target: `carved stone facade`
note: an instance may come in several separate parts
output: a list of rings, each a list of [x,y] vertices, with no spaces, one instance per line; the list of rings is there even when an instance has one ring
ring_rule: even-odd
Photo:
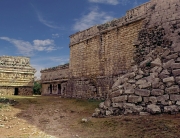
[[[64,64],[66,65],[60,65],[56,67],[49,68],[47,69],[41,70],[41,77],[42,91],[42,95],[47,95],[51,94],[56,95],[66,96],[66,92],[65,94],[68,79],[69,75],[69,64]]]
[[[1,56],[0,59],[0,95],[32,95],[33,93],[34,77],[35,69],[30,66],[30,59],[27,57],[23,57],[5,56]]]

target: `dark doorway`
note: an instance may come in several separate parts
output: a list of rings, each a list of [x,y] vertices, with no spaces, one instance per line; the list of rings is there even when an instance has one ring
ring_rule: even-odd
[[[52,85],[50,83],[50,94],[52,94]]]
[[[61,94],[61,84],[58,84],[58,94]]]
[[[18,88],[15,88],[14,93],[14,95],[18,95]]]

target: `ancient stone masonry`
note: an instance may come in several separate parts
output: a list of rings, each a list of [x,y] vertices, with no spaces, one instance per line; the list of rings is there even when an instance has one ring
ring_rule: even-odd
[[[33,87],[35,69],[30,66],[30,59],[27,57],[19,57],[5,56],[1,56],[0,59],[0,95],[14,95],[12,94],[19,95],[32,95],[33,93],[33,91],[32,87]]]
[[[73,97],[92,98],[100,98],[104,99],[107,98],[107,93],[112,86],[113,82],[116,78],[118,76],[126,72],[131,66],[134,62],[133,60],[135,48],[133,45],[135,40],[137,40],[139,31],[142,29],[142,25],[144,24],[144,20],[146,16],[147,10],[149,9],[150,3],[146,3],[133,9],[127,12],[125,16],[119,19],[116,19],[107,23],[89,28],[89,29],[79,32],[70,36],[70,63],[69,70],[70,74],[68,84],[68,95]]]
[[[42,91],[42,95],[57,94],[58,94],[62,96],[66,96],[67,83],[69,75],[69,64],[64,64],[66,65],[60,65],[56,67],[49,68],[47,69],[41,70],[41,77]]]
[[[138,39],[134,42],[135,49],[134,60],[134,64],[128,72],[117,79],[109,92],[108,97],[106,101],[101,103],[93,115],[94,116],[116,115],[125,114],[138,114],[142,115],[164,113],[174,113],[180,111],[180,44],[180,0],[151,0],[148,11],[144,20],[142,27],[138,33]]]

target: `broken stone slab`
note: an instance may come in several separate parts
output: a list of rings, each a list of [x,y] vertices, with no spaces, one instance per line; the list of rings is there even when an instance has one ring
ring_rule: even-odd
[[[114,103],[123,102],[127,100],[127,95],[122,95],[124,96],[120,96],[118,97],[112,98],[112,102]]]
[[[174,54],[169,55],[164,58],[166,59],[176,59],[178,57],[178,53],[174,53]]]
[[[170,49],[167,49],[167,51],[166,49],[162,55],[163,58],[167,57],[170,53],[171,52]]]
[[[175,105],[170,105],[172,106],[164,106],[164,111],[165,113],[169,113],[170,111],[170,113],[177,112],[179,111],[179,107]]]
[[[143,75],[138,75],[134,78],[137,80],[138,80],[144,77],[143,76]]]
[[[180,75],[179,77],[175,77],[176,82],[179,82],[180,80]]]
[[[159,87],[161,83],[160,84],[160,79],[159,78],[155,78],[154,80],[153,78],[152,84],[151,84],[153,89],[159,88]]]
[[[156,114],[161,113],[161,111],[160,107],[154,104],[151,104],[147,106],[147,111],[152,114]]]
[[[104,108],[104,102],[102,102],[99,104],[99,108]],[[95,108],[95,110],[96,110],[96,109]]]
[[[180,74],[180,69],[175,69],[177,70],[173,70],[172,72],[174,76],[179,76]]]
[[[122,109],[124,105],[123,103],[112,103],[112,107],[115,108],[121,108]]]
[[[157,97],[150,96],[152,97],[143,97],[143,101],[146,103],[152,102],[150,103],[155,104],[157,103]]]
[[[165,93],[171,94],[174,93],[179,93],[180,91],[180,90],[178,85],[174,85],[170,87],[165,89]]]
[[[128,83],[135,84],[136,80],[132,79],[128,80]]]
[[[161,72],[163,68],[161,67],[155,66],[155,67],[150,70],[150,71],[154,73],[155,72],[160,73]]]
[[[159,96],[157,97],[157,101],[161,101],[160,102],[164,101],[169,100],[169,95],[167,94],[165,95]]]
[[[131,89],[124,90],[126,91],[123,93],[128,94],[134,94],[134,89],[133,88]]]
[[[125,78],[134,78],[136,76],[135,72],[131,72],[133,73],[128,73],[122,76]]]
[[[95,109],[95,113],[99,115],[100,114],[100,110],[101,109],[97,108]]]
[[[180,107],[180,101],[178,101],[177,100],[176,105],[179,105]]]
[[[119,77],[117,81],[113,84],[112,89],[113,89],[122,84],[128,81],[128,78],[120,77]]]
[[[166,69],[170,68],[173,63],[175,63],[175,61],[176,60],[172,59],[170,60],[165,63],[163,63],[163,68]]]
[[[129,95],[128,98],[128,102],[133,103],[143,102],[142,101],[142,97],[141,96]]]
[[[154,89],[151,91],[151,95],[158,96],[160,96],[164,94],[164,90],[158,89]]]
[[[169,78],[164,78],[163,81],[165,83],[170,82],[174,82],[175,81],[174,77],[167,77]]]
[[[112,115],[112,112],[108,110],[106,110],[106,114],[105,112],[106,116],[108,116]]]
[[[155,97],[151,96],[150,98],[149,96],[149,102],[153,103],[151,104],[156,104],[157,102],[157,97]]]
[[[158,66],[162,66],[162,63],[160,59],[158,58],[156,59],[155,60],[151,62],[151,66],[153,67]]]
[[[152,61],[152,58],[150,56],[149,58],[144,61],[143,60],[140,64],[140,67],[143,67],[148,66],[146,65]]]
[[[123,94],[123,90],[117,90],[117,91],[110,93],[110,97],[113,98],[113,97],[117,97]]]
[[[140,112],[139,114],[140,116],[144,116],[151,115],[147,112]]]
[[[136,85],[140,85],[146,83],[147,82],[146,79],[140,79],[142,80],[138,80],[136,83]]]
[[[180,101],[180,95],[176,94],[171,94],[170,96],[170,100],[175,101]]]
[[[108,99],[104,101],[104,105],[107,107],[110,107],[111,105],[111,101]]]
[[[151,82],[149,82],[139,85],[139,88],[142,89],[148,88],[151,87]]]
[[[150,90],[144,89],[135,89],[135,94],[141,96],[146,96],[144,97],[150,96]]]
[[[172,69],[180,69],[180,63],[173,63],[171,66]]]

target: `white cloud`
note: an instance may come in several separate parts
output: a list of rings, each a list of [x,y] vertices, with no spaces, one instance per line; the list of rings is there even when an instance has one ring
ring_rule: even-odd
[[[51,21],[49,21],[45,19],[44,18],[40,13],[36,11],[38,19],[41,23],[48,27],[55,29],[61,29],[62,31],[63,27],[58,27],[60,26],[55,25],[55,23]]]
[[[52,38],[59,38],[60,37],[58,33],[54,34],[52,34]]]
[[[21,40],[13,39],[6,37],[0,37],[0,39],[7,41],[11,43],[16,46],[16,47],[21,54],[26,56],[30,56],[32,55],[34,51],[48,51],[48,52],[56,49],[55,48],[54,40],[47,39],[45,40],[34,40],[32,45],[30,42]]]
[[[117,0],[89,0],[89,2],[99,3],[103,3],[108,4],[115,5],[119,4],[119,1]]]
[[[50,51],[54,50],[54,40],[47,39],[45,40],[35,40],[33,41],[34,45],[34,49],[36,49],[38,51]]]
[[[113,17],[107,13],[102,11],[99,11],[98,7],[96,7],[92,9],[88,14],[83,16],[79,19],[77,19],[73,27],[74,30],[77,31],[81,31],[97,24],[101,24],[111,20],[113,19]]]
[[[31,43],[21,40],[13,39],[6,37],[0,37],[0,39],[5,40],[11,43],[16,46],[18,50],[21,54],[26,55],[28,56],[32,54],[33,50],[33,45],[32,47]]]
[[[131,2],[133,1],[131,0],[132,1],[128,0],[89,0],[89,2],[98,3],[106,4],[115,5],[121,4],[122,5],[126,5]]]

